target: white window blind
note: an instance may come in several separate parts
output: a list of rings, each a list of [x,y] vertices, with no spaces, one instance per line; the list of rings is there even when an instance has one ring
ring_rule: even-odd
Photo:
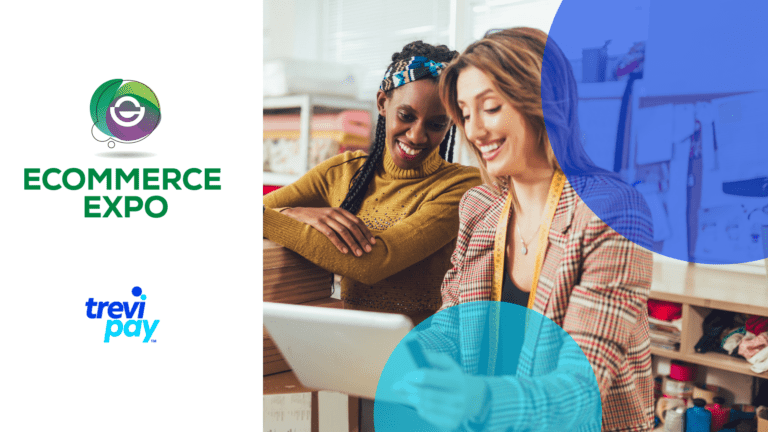
[[[650,0],[599,0],[601,13],[596,16],[597,23],[591,26],[586,25],[578,32],[565,39],[561,38],[557,42],[568,58],[577,59],[581,57],[583,48],[600,48],[607,39],[613,40],[609,46],[609,55],[620,55],[626,53],[636,42],[646,40],[648,36],[648,21]],[[498,29],[521,26],[536,28],[548,33],[560,6],[562,0],[467,0],[469,4],[470,35],[473,41],[479,39],[490,29]],[[574,6],[573,0],[570,1],[570,7]]]
[[[536,28],[548,33],[561,1],[562,0],[469,0],[471,20],[471,35],[473,41],[481,38],[489,29],[500,29],[523,26]]]
[[[322,46],[324,51],[323,60],[355,66],[357,73],[359,98],[365,100],[373,100],[384,73],[391,60],[392,54],[401,50],[407,43],[418,40],[433,44],[449,44],[450,0],[393,0],[386,2],[367,0],[325,0],[325,15]]]

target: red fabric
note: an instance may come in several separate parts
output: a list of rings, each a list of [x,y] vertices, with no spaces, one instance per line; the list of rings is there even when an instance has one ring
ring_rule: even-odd
[[[745,324],[746,331],[750,332],[756,335],[768,331],[768,317],[757,316],[755,315],[750,315]]]
[[[282,186],[276,186],[264,185],[263,188],[263,195],[265,195],[271,192],[280,188]]]
[[[728,422],[730,414],[730,409],[715,403],[714,403],[706,405],[706,409],[712,413],[712,418],[711,431],[720,431],[724,425]]]
[[[660,300],[648,299],[648,305],[649,315],[654,318],[666,321],[673,321],[680,318],[682,315],[682,304]]]
[[[695,366],[685,364],[681,362],[676,361],[672,361],[670,367],[670,377],[675,380],[684,382],[689,381],[693,381],[695,378],[696,370]]]

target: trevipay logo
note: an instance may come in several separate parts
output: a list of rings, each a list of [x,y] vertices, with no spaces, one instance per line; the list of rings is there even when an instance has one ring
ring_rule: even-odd
[[[143,319],[145,310],[145,301],[147,296],[142,293],[142,288],[136,286],[131,291],[134,297],[138,297],[141,301],[135,301],[131,306],[130,302],[108,301],[102,301],[96,302],[93,298],[89,298],[85,304],[86,308],[86,314],[89,319],[102,319],[106,313],[111,319],[106,320],[104,339],[104,343],[109,343],[111,338],[120,336],[122,334],[128,337],[138,337],[142,336],[142,329],[144,334],[143,343],[149,342],[158,326],[160,320],[154,320],[150,327],[149,320]],[[121,321],[124,315],[127,320],[125,322]]]
[[[159,102],[154,92],[147,86],[141,82],[118,79],[114,79],[101,84],[91,97],[90,112],[93,123],[92,132],[94,139],[101,142],[107,141],[110,148],[114,147],[115,141],[123,143],[134,143],[142,140],[151,134],[159,124],[161,116]]]

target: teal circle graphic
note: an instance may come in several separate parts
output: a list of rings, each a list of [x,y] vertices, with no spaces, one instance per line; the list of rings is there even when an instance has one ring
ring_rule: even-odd
[[[432,431],[454,430],[469,426],[471,430],[586,431],[601,431],[602,409],[599,389],[592,367],[578,344],[557,324],[535,311],[510,303],[482,301],[466,303],[448,308],[425,320],[404,337],[390,356],[380,377],[374,402],[374,427],[377,432]]]
[[[142,294],[140,298],[142,299],[140,300],[146,300],[147,296],[144,294]]]

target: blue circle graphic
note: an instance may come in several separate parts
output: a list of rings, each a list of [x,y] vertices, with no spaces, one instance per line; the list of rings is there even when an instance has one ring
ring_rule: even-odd
[[[768,115],[768,93],[763,75],[768,65],[768,45],[763,22],[768,13],[768,1],[749,0],[735,4],[710,0],[680,0],[669,2],[594,0],[563,0],[551,27],[542,67],[542,108],[549,138],[557,160],[579,196],[598,217],[630,240],[663,255],[683,261],[713,264],[730,264],[761,260],[768,256],[768,241],[764,233],[768,223],[768,138],[763,126]]]
[[[146,300],[147,296],[144,294],[142,294],[140,298],[142,299],[140,300]]]
[[[537,312],[509,303],[484,301],[460,304],[439,312],[418,325],[399,343],[386,363],[378,384],[374,404],[374,427],[377,432],[430,431],[453,430],[462,425],[473,424],[473,429],[514,430],[572,430],[599,431],[602,423],[602,409],[600,395],[593,369],[582,350],[561,327]],[[536,415],[517,415],[512,413],[536,413]]]
[[[142,295],[142,289],[139,287],[137,286],[132,289],[132,295],[137,297],[141,295]]]

